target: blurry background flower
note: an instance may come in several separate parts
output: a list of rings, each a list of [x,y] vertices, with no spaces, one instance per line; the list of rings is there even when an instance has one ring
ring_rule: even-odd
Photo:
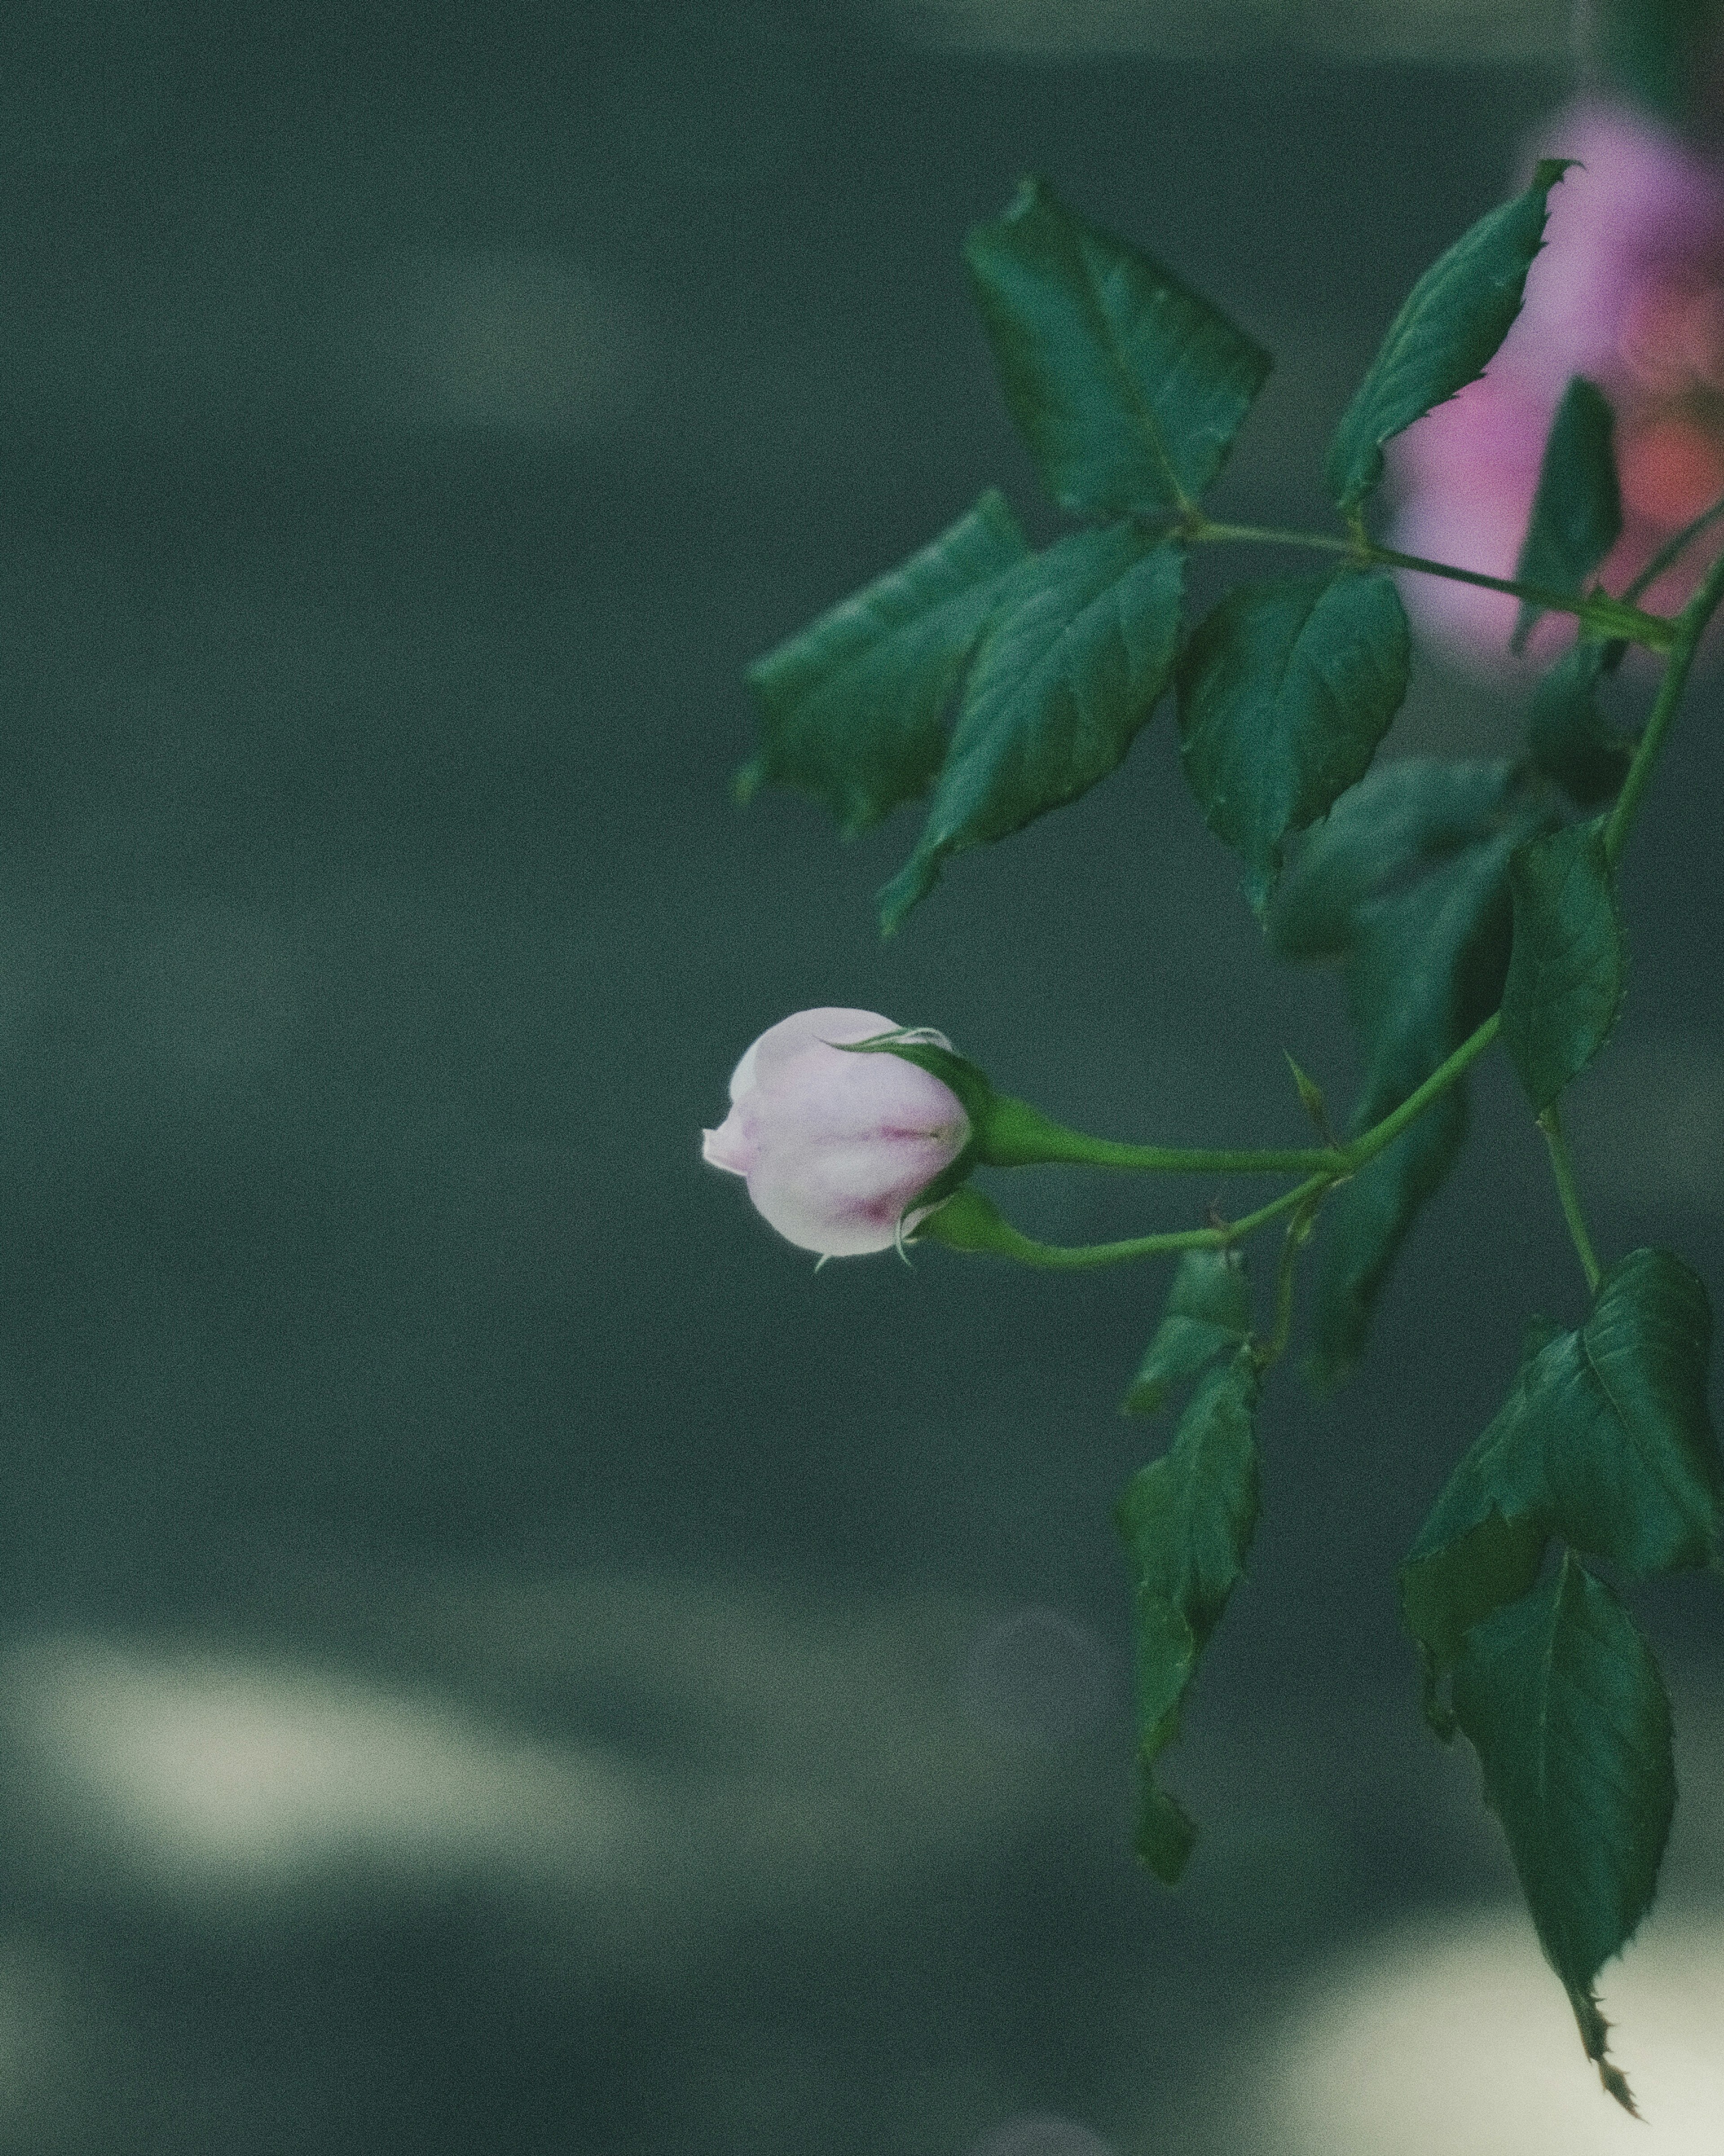
[[[1544,442],[1557,403],[1574,374],[1594,380],[1614,405],[1624,530],[1601,572],[1606,588],[1619,592],[1670,536],[1724,493],[1724,163],[1691,148],[1658,121],[1626,106],[1591,99],[1570,105],[1539,131],[1531,152],[1577,160],[1552,197],[1546,246],[1532,266],[1522,311],[1485,377],[1408,431],[1391,449],[1401,500],[1391,542],[1406,551],[1503,577],[1512,576],[1531,511]],[[1454,655],[1471,665],[1506,665],[1516,603],[1501,595],[1423,576],[1408,576],[1404,593],[1419,625]],[[1661,610],[1680,604],[1708,557],[1698,547],[1652,585],[1646,603]],[[1547,617],[1532,641],[1541,656],[1573,633],[1566,621]]]

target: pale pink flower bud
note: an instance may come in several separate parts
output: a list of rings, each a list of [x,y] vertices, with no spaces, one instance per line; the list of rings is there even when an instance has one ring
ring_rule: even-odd
[[[890,1019],[863,1010],[825,1008],[798,1013],[769,1029],[747,1050],[730,1080],[731,1111],[718,1129],[703,1132],[702,1156],[708,1163],[746,1178],[752,1203],[771,1225],[797,1245],[832,1257],[889,1250],[923,1212],[904,1218],[911,1200],[956,1159],[969,1140],[969,1120],[956,1094],[939,1079],[895,1055],[849,1053],[843,1045],[899,1031]],[[949,1048],[943,1036],[926,1031],[912,1037]]]

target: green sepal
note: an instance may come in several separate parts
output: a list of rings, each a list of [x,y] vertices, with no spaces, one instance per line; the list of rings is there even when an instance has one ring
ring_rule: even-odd
[[[744,804],[769,782],[796,786],[826,803],[846,839],[872,827],[902,803],[925,795],[933,783],[947,752],[946,715],[1008,571],[1028,556],[1029,547],[1003,496],[991,489],[967,515],[911,558],[842,602],[750,666],[747,677],[762,709],[762,747],[737,774],[733,791]]]
[[[934,885],[949,854],[1003,837],[1082,794],[1120,763],[1169,682],[1178,650],[1184,563],[1183,549],[1124,523],[1072,533],[1008,574],[970,671],[959,716],[920,840],[910,860],[880,894],[881,929],[889,935]]]
[[[1290,578],[1236,586],[1207,616],[1191,638],[1178,671],[1182,765],[1210,829],[1242,856],[1247,894],[1260,917],[1280,875],[1285,839],[1321,818],[1363,775],[1406,695],[1411,637],[1399,593],[1390,577],[1348,567],[1326,577]]]
[[[1629,647],[1624,640],[1583,639],[1569,648],[1542,677],[1534,693],[1527,726],[1527,752],[1532,767],[1562,787],[1581,809],[1592,809],[1614,799],[1620,788],[1633,757],[1633,743],[1609,725],[1598,707],[1596,694],[1604,676],[1615,672]]]
[[[1520,309],[1527,271],[1542,242],[1549,191],[1573,161],[1544,160],[1525,194],[1486,214],[1421,277],[1395,318],[1377,357],[1343,417],[1329,452],[1325,474],[1333,500],[1353,522],[1383,475],[1383,444],[1479,377],[1502,341]]]
[[[1296,1086],[1301,1105],[1317,1134],[1324,1144],[1332,1146],[1334,1142],[1327,1111],[1326,1098],[1322,1090],[1285,1048],[1283,1053]]]
[[[1142,1786],[1137,1840],[1138,1855],[1167,1884],[1177,1881],[1188,1856],[1196,1830],[1180,1807],[1157,1786],[1153,1773],[1161,1754],[1178,1733],[1182,1710],[1201,1655],[1241,1576],[1255,1527],[1259,1505],[1259,1456],[1253,1424],[1260,1380],[1251,1352],[1244,1348],[1204,1376],[1183,1414],[1168,1453],[1134,1476],[1118,1506],[1116,1519],[1127,1553],[1133,1587],[1137,1748]]]
[[[1006,403],[1053,501],[1075,515],[1182,511],[1195,502],[1215,476],[1272,363],[1267,353],[1162,264],[1076,216],[1039,179],[1026,178],[1004,215],[972,231],[965,254]]]
[[[1622,530],[1622,510],[1614,450],[1614,413],[1601,390],[1583,376],[1570,380],[1548,432],[1529,524],[1515,570],[1516,581],[1577,596],[1614,545]],[[1542,609],[1527,602],[1520,610],[1510,648],[1519,651]]]
[[[1242,1253],[1225,1249],[1195,1249],[1181,1254],[1158,1325],[1122,1404],[1122,1412],[1155,1414],[1165,1403],[1171,1390],[1196,1377],[1221,1354],[1235,1353],[1249,1341],[1252,1327],[1251,1295]]]
[[[1626,983],[1626,948],[1602,819],[1537,837],[1517,849],[1509,863],[1514,921],[1512,950],[1501,1003],[1503,1041],[1537,1114],[1552,1105],[1570,1081],[1588,1068],[1607,1041],[1619,1016]]]
[[[1479,1756],[1486,1799],[1499,1817],[1543,1951],[1569,1995],[1585,2049],[1609,2092],[1630,2112],[1635,2107],[1626,2078],[1607,2056],[1608,2029],[1594,1989],[1599,1970],[1626,1945],[1651,1904],[1673,1813],[1675,1792],[1670,1713],[1664,1684],[1651,1651],[1616,1596],[1570,1552],[1547,1581],[1487,1619],[1470,1634],[1454,1673],[1454,1715]]]
[[[1532,1586],[1551,1537],[1609,1561],[1629,1579],[1716,1565],[1724,1512],[1724,1475],[1706,1403],[1711,1313],[1702,1282],[1670,1253],[1640,1249],[1606,1273],[1585,1323],[1576,1331],[1533,1333],[1505,1404],[1455,1468],[1400,1573],[1403,1616],[1439,1676],[1455,1662],[1471,1628]]]

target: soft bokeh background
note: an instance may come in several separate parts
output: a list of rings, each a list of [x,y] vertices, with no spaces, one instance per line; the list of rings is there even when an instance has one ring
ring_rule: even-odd
[[[1449,1463],[1500,1395],[1529,1308],[1573,1317],[1579,1285],[1532,1134],[1501,1069],[1485,1074],[1469,1159],[1407,1257],[1366,1369],[1322,1409],[1284,1373],[1268,1408],[1266,1522],[1173,1768],[1206,1830],[1186,1887],[1168,1897],[1130,1861],[1124,1589],[1109,1507],[1161,1435],[1115,1413],[1162,1286],[1154,1272],[1049,1281],[930,1255],[811,1269],[695,1158],[736,1052],[787,1009],[835,1001],[943,1027],[1008,1086],[1093,1128],[1175,1141],[1301,1141],[1282,1046],[1344,1096],[1350,1060],[1334,983],[1278,976],[1180,782],[1165,719],[1092,799],[950,876],[890,947],[871,928],[871,895],[909,845],[908,819],[848,850],[796,798],[727,804],[751,734],[745,661],[1002,482],[1045,533],[965,300],[957,245],[1030,167],[1215,295],[1280,356],[1224,497],[1241,516],[1309,516],[1322,439],[1404,287],[1505,187],[1520,132],[1566,88],[1566,8],[1383,0],[962,0],[238,8],[186,0],[13,0],[0,32],[0,2146],[25,2156],[1060,2156],[1641,2148],[1591,2084],[1462,1760],[1420,1733],[1392,1573]],[[1573,1118],[1602,1243],[1666,1240],[1724,1281],[1716,676],[1671,752],[1627,876],[1636,957],[1629,1020]],[[1666,1902],[1612,1996],[1659,2151],[1715,2148],[1724,2036],[1724,1749],[1715,1602],[1690,1588],[1652,1603],[1683,1711],[1685,1798]],[[1025,1226],[1070,1239],[1129,1230],[1210,1197],[1049,1176],[1012,1194]],[[1514,737],[1506,705],[1427,670],[1392,746],[1490,752]]]

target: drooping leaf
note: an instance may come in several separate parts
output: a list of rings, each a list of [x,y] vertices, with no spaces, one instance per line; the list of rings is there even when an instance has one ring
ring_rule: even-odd
[[[972,231],[965,254],[1007,403],[1054,502],[1077,515],[1181,510],[1194,502],[1215,476],[1272,363],[1268,354],[1160,264],[1075,215],[1039,179],[1027,179],[1003,216]]]
[[[1607,1273],[1581,1328],[1534,1337],[1503,1406],[1455,1468],[1401,1571],[1403,1612],[1436,1678],[1455,1661],[1469,1629],[1531,1586],[1552,1536],[1638,1578],[1714,1563],[1724,1522],[1724,1475],[1706,1403],[1711,1317],[1704,1285],[1682,1261],[1665,1251],[1637,1250]]]
[[[1455,1714],[1480,1758],[1487,1800],[1499,1816],[1544,1952],[1570,1996],[1588,2056],[1596,2062],[1606,2089],[1630,2112],[1634,2108],[1627,2081],[1607,2056],[1608,2030],[1593,1987],[1602,1966],[1622,1949],[1651,1905],[1675,1802],[1670,1704],[1651,1652],[1618,1599],[1570,1553],[1548,1581],[1488,1618],[1470,1635],[1454,1675]]]
[[[1008,575],[971,670],[957,725],[919,842],[908,864],[880,894],[882,928],[889,934],[933,885],[948,854],[1009,834],[1041,814],[1076,798],[1117,766],[1168,684],[1177,652],[1183,573],[1183,549],[1122,523],[1070,534]]]
[[[1331,495],[1345,515],[1355,519],[1383,475],[1383,444],[1482,374],[1519,312],[1527,271],[1542,241],[1548,192],[1567,167],[1567,160],[1542,161],[1526,193],[1487,213],[1422,276],[1397,316],[1372,367],[1342,418],[1329,453],[1326,475]]]
[[[1509,864],[1514,917],[1512,952],[1501,1001],[1503,1040],[1536,1112],[1542,1112],[1595,1058],[1618,1021],[1625,985],[1626,952],[1602,819],[1537,837],[1518,849]]]
[[[1279,875],[1285,839],[1312,824],[1362,778],[1405,695],[1410,654],[1409,631],[1398,591],[1386,574],[1345,569],[1329,577],[1297,578],[1236,586],[1198,626],[1181,662],[1178,678],[1182,763],[1209,828],[1239,854],[1247,866],[1247,894],[1260,916]]]
[[[1622,511],[1614,451],[1614,413],[1605,395],[1584,377],[1573,377],[1554,416],[1545,448],[1529,525],[1515,571],[1516,580],[1564,593],[1578,593],[1616,542],[1622,529]],[[1522,604],[1511,644],[1518,650],[1542,610],[1536,605]]]
[[[1521,826],[1511,824],[1428,867],[1423,875],[1362,905],[1356,913],[1346,970],[1350,1013],[1365,1055],[1364,1083],[1351,1120],[1353,1133],[1369,1128],[1406,1100],[1497,1005],[1509,955],[1511,919],[1506,867]],[[1349,1182],[1327,1211],[1308,1373],[1321,1388],[1337,1383],[1362,1353],[1375,1301],[1417,1213],[1444,1180],[1467,1128],[1465,1093],[1457,1084]]]
[[[737,776],[736,791],[744,803],[769,782],[792,783],[825,801],[847,838],[875,825],[900,803],[926,793],[938,773],[947,745],[943,718],[1008,571],[1027,557],[1029,547],[1001,495],[990,490],[967,514],[916,555],[840,603],[751,666],[748,677],[763,712],[762,747]]]
[[[1582,809],[1593,808],[1613,799],[1619,791],[1633,755],[1633,744],[1609,724],[1598,706],[1597,691],[1604,675],[1615,670],[1629,647],[1623,642],[1583,639],[1569,648],[1542,677],[1532,700],[1527,729],[1527,751],[1533,767],[1562,786]]]
[[[1198,1249],[1181,1255],[1161,1319],[1122,1404],[1126,1411],[1149,1414],[1161,1409],[1172,1389],[1197,1376],[1220,1355],[1236,1353],[1249,1337],[1252,1322],[1250,1290],[1242,1254],[1235,1251]]]
[[[1282,885],[1269,931],[1277,956],[1296,962],[1346,958],[1358,937],[1362,910],[1372,901],[1407,885],[1496,833],[1516,814],[1513,769],[1506,762],[1442,762],[1407,757],[1378,765],[1338,800],[1328,818],[1309,834],[1300,848],[1296,869]]]
[[[1240,1576],[1255,1527],[1259,1499],[1259,1463],[1253,1424],[1259,1378],[1250,1352],[1244,1349],[1204,1377],[1183,1414],[1169,1452],[1134,1476],[1120,1502],[1116,1519],[1126,1550],[1134,1588],[1137,1743],[1142,1785],[1137,1843],[1140,1856],[1166,1883],[1177,1881],[1190,1853],[1196,1830],[1178,1802],[1158,1788],[1153,1775],[1158,1757],[1178,1733],[1181,1710],[1198,1660]]]

